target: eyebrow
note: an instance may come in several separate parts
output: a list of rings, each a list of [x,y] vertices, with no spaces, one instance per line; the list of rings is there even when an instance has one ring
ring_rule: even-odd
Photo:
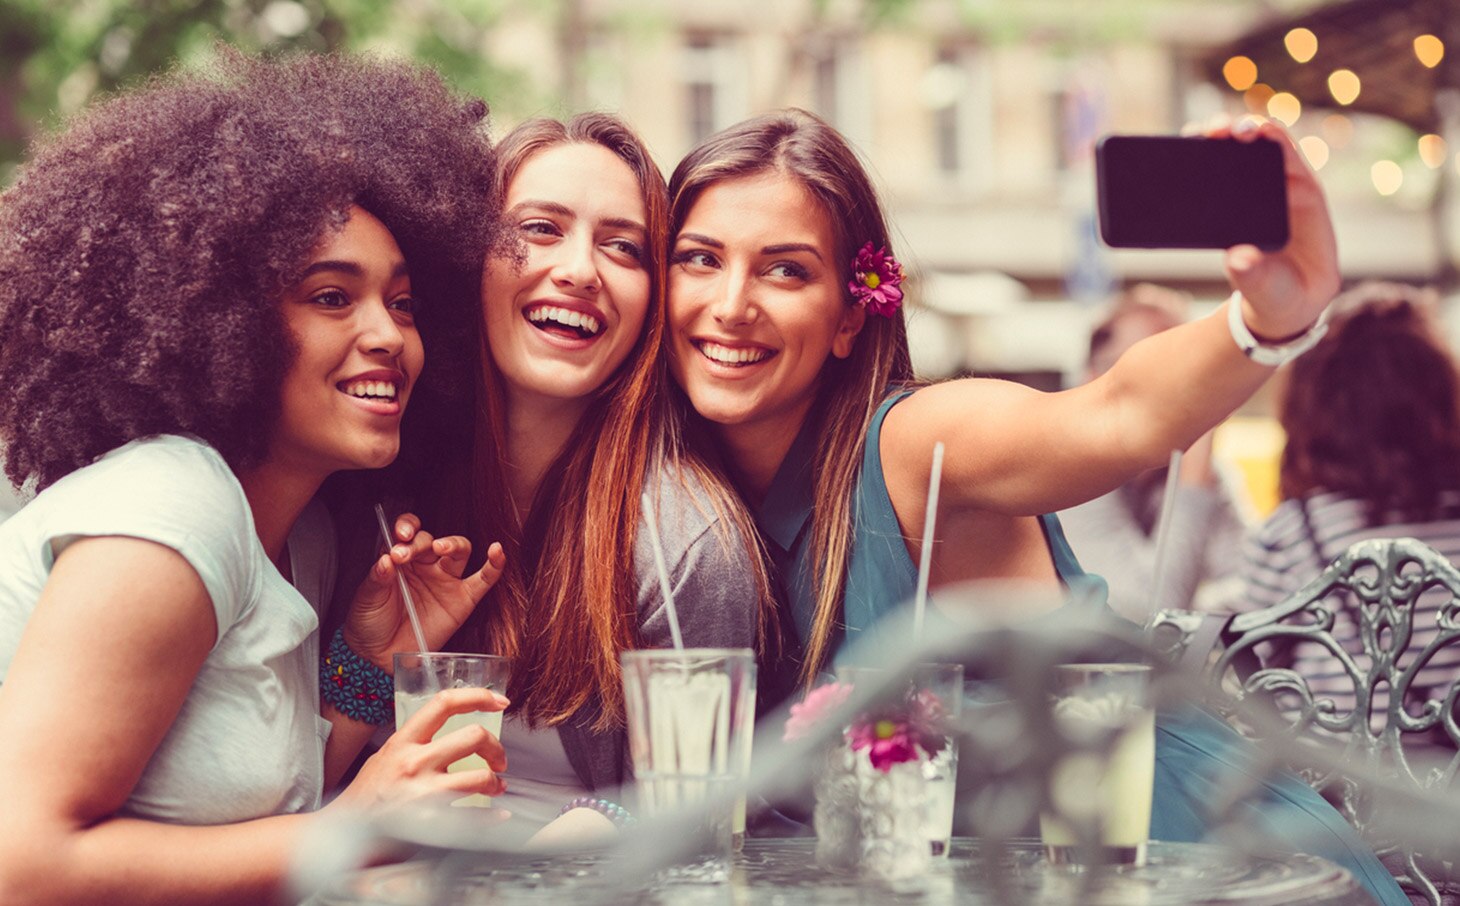
[[[323,260],[311,264],[306,267],[300,277],[301,281],[318,273],[325,272],[342,273],[356,278],[364,276],[364,268],[356,262],[341,260]],[[408,269],[404,261],[397,263],[391,273],[391,280],[408,274]]]
[[[724,249],[724,244],[717,240],[701,234],[689,233],[680,233],[676,240],[676,244],[683,241],[704,245],[718,249]]]
[[[525,209],[534,209],[564,217],[577,217],[576,212],[570,208],[557,202],[529,199],[514,205],[508,212],[508,217],[515,217]],[[636,230],[641,233],[647,234],[647,228],[642,222],[629,218],[612,217],[603,219],[600,223],[606,226],[622,229]]]
[[[533,200],[529,199],[514,205],[508,212],[508,216],[514,216],[524,209],[532,208],[562,216],[574,216],[574,212],[566,206],[559,203],[543,200]]]
[[[822,256],[814,245],[804,243],[783,243],[763,247],[760,251],[760,255],[774,255],[792,252],[804,252],[812,254],[818,261],[825,262]],[[724,249],[724,243],[704,235],[692,233],[681,233],[676,242],[686,241],[711,247],[717,249]]]
[[[763,247],[761,251],[762,255],[769,255],[784,254],[790,252],[806,252],[812,254],[819,261],[823,261],[821,254],[814,246],[806,243],[785,243]]]

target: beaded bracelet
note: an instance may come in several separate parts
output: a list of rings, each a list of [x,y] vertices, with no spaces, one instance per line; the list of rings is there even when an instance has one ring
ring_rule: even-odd
[[[618,828],[623,829],[634,825],[635,819],[629,811],[621,806],[609,800],[585,796],[581,796],[573,799],[560,810],[559,817],[577,808],[587,808],[598,812],[606,817]]]
[[[320,697],[348,717],[365,723],[380,725],[392,723],[394,719],[394,683],[391,675],[358,655],[345,641],[342,629],[337,629],[321,659],[320,672]]]

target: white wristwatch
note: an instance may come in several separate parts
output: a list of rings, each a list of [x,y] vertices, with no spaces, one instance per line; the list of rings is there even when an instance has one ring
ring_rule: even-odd
[[[1242,294],[1235,291],[1227,301],[1229,330],[1236,344],[1245,356],[1257,364],[1272,367],[1279,366],[1296,358],[1317,344],[1328,331],[1328,309],[1324,310],[1316,322],[1301,334],[1281,344],[1273,344],[1258,340],[1246,325],[1241,312]]]

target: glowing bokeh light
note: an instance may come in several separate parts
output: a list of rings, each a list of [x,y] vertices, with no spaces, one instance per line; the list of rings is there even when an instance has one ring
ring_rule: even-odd
[[[1403,171],[1397,163],[1391,160],[1379,160],[1371,166],[1371,179],[1377,191],[1384,196],[1390,196],[1396,193],[1403,184]]]
[[[1418,151],[1421,159],[1430,169],[1437,169],[1442,166],[1447,156],[1447,142],[1438,134],[1427,134],[1418,139]]]
[[[1268,101],[1276,94],[1275,90],[1266,84],[1259,82],[1250,87],[1244,94],[1244,101],[1250,113],[1266,114]]]
[[[1315,135],[1310,135],[1299,140],[1298,144],[1300,149],[1314,170],[1321,170],[1328,161],[1330,153],[1328,144],[1321,138]]]
[[[1285,47],[1292,58],[1299,63],[1305,63],[1311,60],[1316,54],[1318,47],[1317,37],[1310,29],[1299,27],[1289,31],[1284,39]]]
[[[1423,66],[1434,69],[1443,60],[1445,49],[1443,41],[1434,35],[1424,34],[1415,38],[1413,42],[1414,53]]]
[[[1252,87],[1257,79],[1257,68],[1255,62],[1248,57],[1239,55],[1233,57],[1226,61],[1223,68],[1223,76],[1233,89],[1239,91],[1245,91]]]
[[[1341,105],[1351,105],[1360,94],[1361,88],[1360,78],[1353,71],[1346,69],[1340,69],[1333,72],[1328,79],[1328,87],[1334,99]]]
[[[1301,115],[1302,107],[1300,100],[1294,95],[1288,92],[1278,92],[1269,99],[1267,105],[1268,115],[1290,127],[1294,125]]]

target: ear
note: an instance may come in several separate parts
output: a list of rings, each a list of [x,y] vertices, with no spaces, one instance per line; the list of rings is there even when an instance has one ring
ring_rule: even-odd
[[[867,314],[865,305],[859,304],[852,304],[845,309],[840,326],[833,340],[832,353],[836,358],[845,359],[851,355],[855,339],[865,324]]]

